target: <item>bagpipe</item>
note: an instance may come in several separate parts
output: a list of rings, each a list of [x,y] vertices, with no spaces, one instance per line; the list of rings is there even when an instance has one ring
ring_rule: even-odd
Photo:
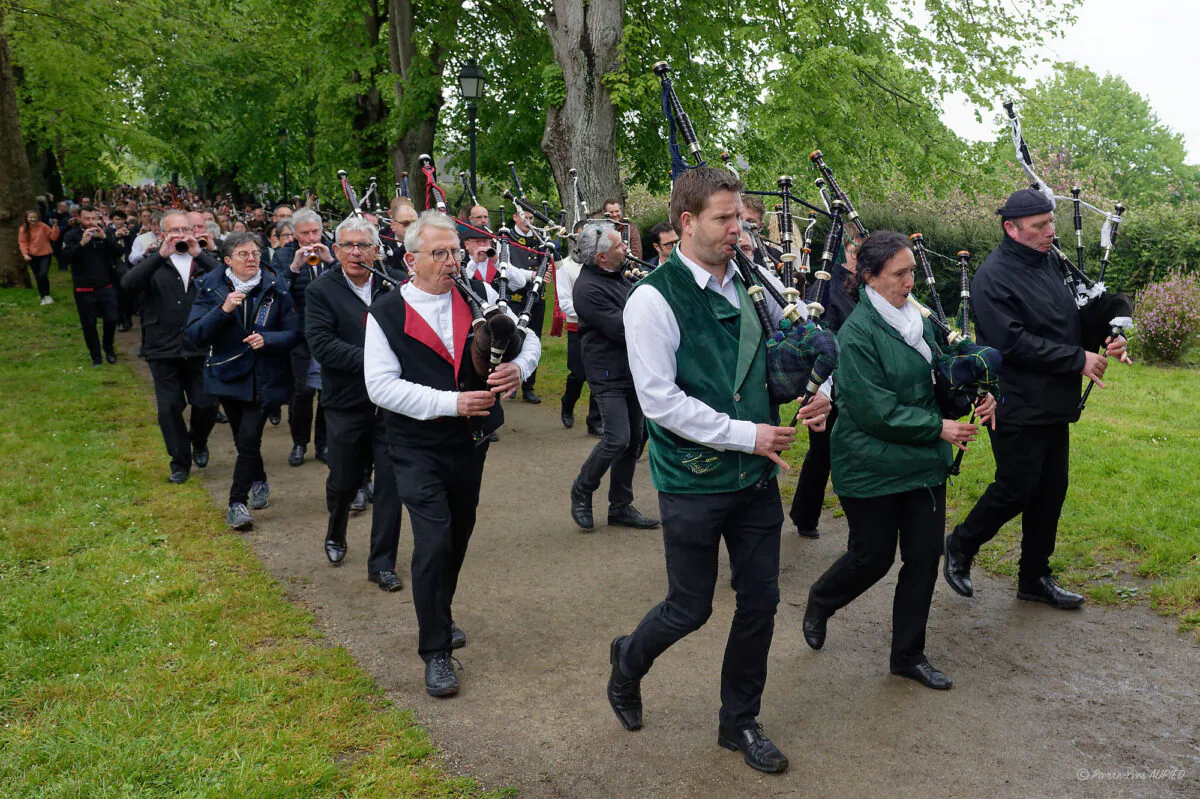
[[[740,278],[754,307],[766,340],[767,387],[771,402],[781,404],[798,399],[802,408],[837,368],[838,350],[836,338],[832,332],[804,319],[795,301],[783,296],[769,280],[761,279],[757,268],[736,245],[732,254]],[[652,68],[661,83],[662,106],[668,124],[668,143],[673,181],[686,170],[705,165],[700,144],[671,82],[669,64],[659,61]],[[768,292],[783,311],[777,326],[766,303]],[[677,127],[689,155],[685,158],[676,139]],[[791,180],[780,180],[780,190],[788,197]],[[687,157],[697,163],[688,164]],[[790,210],[790,197],[786,207]]]
[[[1101,341],[1107,336],[1118,337],[1132,326],[1133,302],[1125,293],[1108,293],[1104,281],[1110,257],[1126,208],[1120,201],[1115,204],[1112,214],[1080,199],[1081,187],[1073,186],[1069,197],[1056,195],[1053,188],[1039,177],[1034,166],[1013,101],[1006,98],[1002,103],[1010,125],[1010,131],[1018,162],[1031,183],[1031,188],[1044,194],[1055,209],[1059,201],[1070,201],[1072,205],[1072,219],[1076,242],[1076,261],[1072,262],[1061,250],[1057,238],[1051,249],[1052,260],[1057,262],[1066,285],[1072,289],[1080,315],[1082,337],[1085,342]],[[1096,280],[1090,279],[1084,270],[1084,241],[1082,212],[1084,208],[1105,217],[1100,234],[1101,258]],[[1083,410],[1094,383],[1088,383],[1078,407]],[[1099,352],[1104,355],[1105,349],[1101,344]]]
[[[542,244],[565,236],[567,232],[564,226],[566,213],[565,209],[559,211],[555,220],[554,213],[547,202],[543,201],[540,209],[527,198],[517,172],[515,162],[510,161],[508,165],[513,182],[515,191],[506,189],[501,196],[514,205],[514,216],[519,209],[525,211],[538,222],[542,223],[541,227],[529,222],[529,227]]]

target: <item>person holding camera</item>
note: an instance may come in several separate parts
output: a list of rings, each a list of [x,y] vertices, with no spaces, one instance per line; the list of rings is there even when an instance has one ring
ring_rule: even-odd
[[[103,364],[102,355],[110,363],[116,363],[117,359],[114,346],[115,333],[118,320],[117,267],[123,249],[112,231],[106,230],[97,211],[90,208],[80,210],[78,223],[67,232],[61,256],[71,269],[76,302],[83,334],[94,367]],[[97,319],[103,322],[103,345],[96,329]]]
[[[133,300],[140,299],[142,312],[143,353],[153,377],[159,424],[170,460],[169,482],[179,485],[188,479],[193,461],[198,468],[206,468],[209,459],[208,440],[216,420],[217,400],[205,391],[203,385],[204,350],[193,343],[183,334],[201,282],[210,272],[219,268],[218,262],[200,248],[186,213],[175,211],[165,215],[161,221],[164,237],[159,247],[130,268],[121,281],[122,290]],[[192,406],[190,431],[182,416],[187,404]]]

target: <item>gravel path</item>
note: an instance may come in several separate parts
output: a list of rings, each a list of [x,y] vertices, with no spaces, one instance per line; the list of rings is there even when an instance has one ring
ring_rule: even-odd
[[[928,656],[956,681],[952,692],[934,692],[887,673],[891,597],[897,570],[831,621],[825,649],[813,653],[803,642],[800,627],[808,586],[845,549],[845,520],[824,517],[820,541],[801,539],[785,527],[779,609],[761,723],[792,762],[785,776],[761,776],[715,745],[720,661],[734,604],[724,563],[710,623],[662,656],[643,683],[646,728],[633,734],[623,731],[605,701],[608,641],[629,630],[667,590],[660,534],[600,527],[591,536],[577,532],[567,513],[569,483],[595,440],[559,425],[556,404],[506,403],[507,424],[489,455],[478,523],[461,579],[454,615],[470,641],[459,653],[463,691],[449,701],[425,696],[407,568],[411,545],[406,518],[399,557],[406,590],[387,595],[365,580],[369,513],[351,520],[346,565],[334,568],[323,557],[325,465],[309,458],[301,468],[287,467],[288,426],[268,427],[264,450],[273,496],[246,539],[291,595],[313,611],[331,640],[346,647],[399,706],[412,708],[442,751],[448,771],[474,775],[489,787],[515,786],[524,797],[1059,796],[1200,797],[1200,704],[1197,700],[1200,646],[1146,609],[1088,606],[1076,613],[1017,601],[1012,584],[980,574],[975,599],[961,599],[939,581],[931,615]],[[214,431],[204,483],[214,497],[214,513],[225,506],[233,457],[228,427]],[[639,468],[635,489],[642,511],[658,515],[647,468]],[[517,493],[537,485],[532,502]]]

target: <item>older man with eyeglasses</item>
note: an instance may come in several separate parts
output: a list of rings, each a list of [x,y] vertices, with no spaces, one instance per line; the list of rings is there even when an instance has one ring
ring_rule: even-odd
[[[387,443],[400,499],[408,510],[413,533],[412,588],[419,629],[418,652],[425,664],[426,692],[439,698],[457,693],[460,685],[449,653],[466,644],[466,635],[454,624],[452,604],[475,518],[489,437],[500,425],[504,415],[497,395],[514,393],[536,365],[542,348],[536,334],[528,332],[516,360],[500,365],[485,378],[476,373],[470,357],[472,313],[455,283],[462,255],[455,221],[444,214],[427,210],[407,229],[405,257],[412,279],[370,306],[367,318],[364,353],[365,379],[368,397],[384,410]],[[496,292],[477,278],[469,281],[475,292],[495,303]]]
[[[383,418],[368,395],[364,379],[364,313],[378,300],[393,290],[388,281],[377,277],[380,243],[378,227],[368,219],[351,215],[337,226],[334,249],[340,262],[311,283],[306,292],[305,334],[312,355],[320,365],[322,396],[329,442],[326,499],[329,516],[324,548],[330,562],[339,566],[347,555],[347,521],[367,469],[373,464],[376,478],[367,577],[385,591],[399,591],[404,585],[395,570],[402,510],[391,463],[387,453]]]

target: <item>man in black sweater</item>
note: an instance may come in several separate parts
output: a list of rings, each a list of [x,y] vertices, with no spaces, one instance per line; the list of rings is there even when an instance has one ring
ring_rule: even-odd
[[[369,555],[367,563],[368,579],[385,591],[397,591],[404,586],[395,569],[402,511],[393,470],[387,450],[383,417],[368,396],[364,380],[365,317],[369,307],[391,287],[371,274],[365,266],[375,263],[379,250],[379,229],[365,218],[349,217],[337,227],[335,249],[341,262],[312,282],[306,290],[305,336],[313,356],[320,365],[323,404],[329,441],[326,495],[329,517],[324,549],[331,564],[341,565],[347,550],[346,536],[349,513],[368,466],[373,463],[376,477]]]
[[[627,251],[618,231],[608,222],[586,227],[578,234],[575,255],[582,267],[573,289],[573,304],[578,317],[582,359],[587,381],[599,406],[603,427],[602,437],[584,463],[571,489],[571,516],[582,530],[593,530],[592,494],[599,488],[603,475],[611,469],[609,497],[608,525],[645,529],[656,528],[660,522],[644,516],[633,505],[633,478],[642,437],[644,419],[634,388],[627,355],[623,313],[631,284],[621,275]]]
[[[210,255],[201,249],[192,232],[192,226],[185,212],[175,211],[167,214],[161,222],[164,240],[158,249],[150,252],[128,271],[122,280],[122,288],[132,300],[140,299],[142,315],[143,352],[154,381],[159,425],[171,460],[169,482],[179,484],[188,480],[192,463],[204,469],[209,461],[208,439],[216,419],[218,401],[203,390],[204,350],[191,343],[184,332],[200,282],[210,271],[222,268]],[[188,403],[191,407],[191,430],[184,421],[183,412]]]
[[[1029,188],[1014,192],[999,211],[1005,236],[1001,244],[989,254],[975,275],[971,292],[979,342],[999,350],[1004,358],[995,430],[989,430],[996,467],[995,478],[965,520],[946,538],[944,572],[951,589],[967,597],[974,593],[969,571],[975,554],[1008,521],[1022,514],[1022,539],[1017,598],[1043,602],[1059,609],[1078,608],[1084,598],[1055,584],[1048,561],[1055,547],[1058,520],[1068,489],[1069,427],[1080,416],[1081,375],[1101,386],[1108,356],[1128,362],[1125,338],[1087,340],[1072,290],[1064,283],[1063,274],[1050,250],[1054,237],[1053,205],[1045,195]]]
[[[69,230],[64,241],[60,258],[71,267],[76,302],[85,341],[94,367],[102,364],[102,355],[111,363],[116,363],[114,340],[118,320],[117,267],[123,249],[113,232],[105,229],[96,210],[88,209],[80,212],[78,225]],[[97,318],[103,322],[103,354],[96,328]]]

